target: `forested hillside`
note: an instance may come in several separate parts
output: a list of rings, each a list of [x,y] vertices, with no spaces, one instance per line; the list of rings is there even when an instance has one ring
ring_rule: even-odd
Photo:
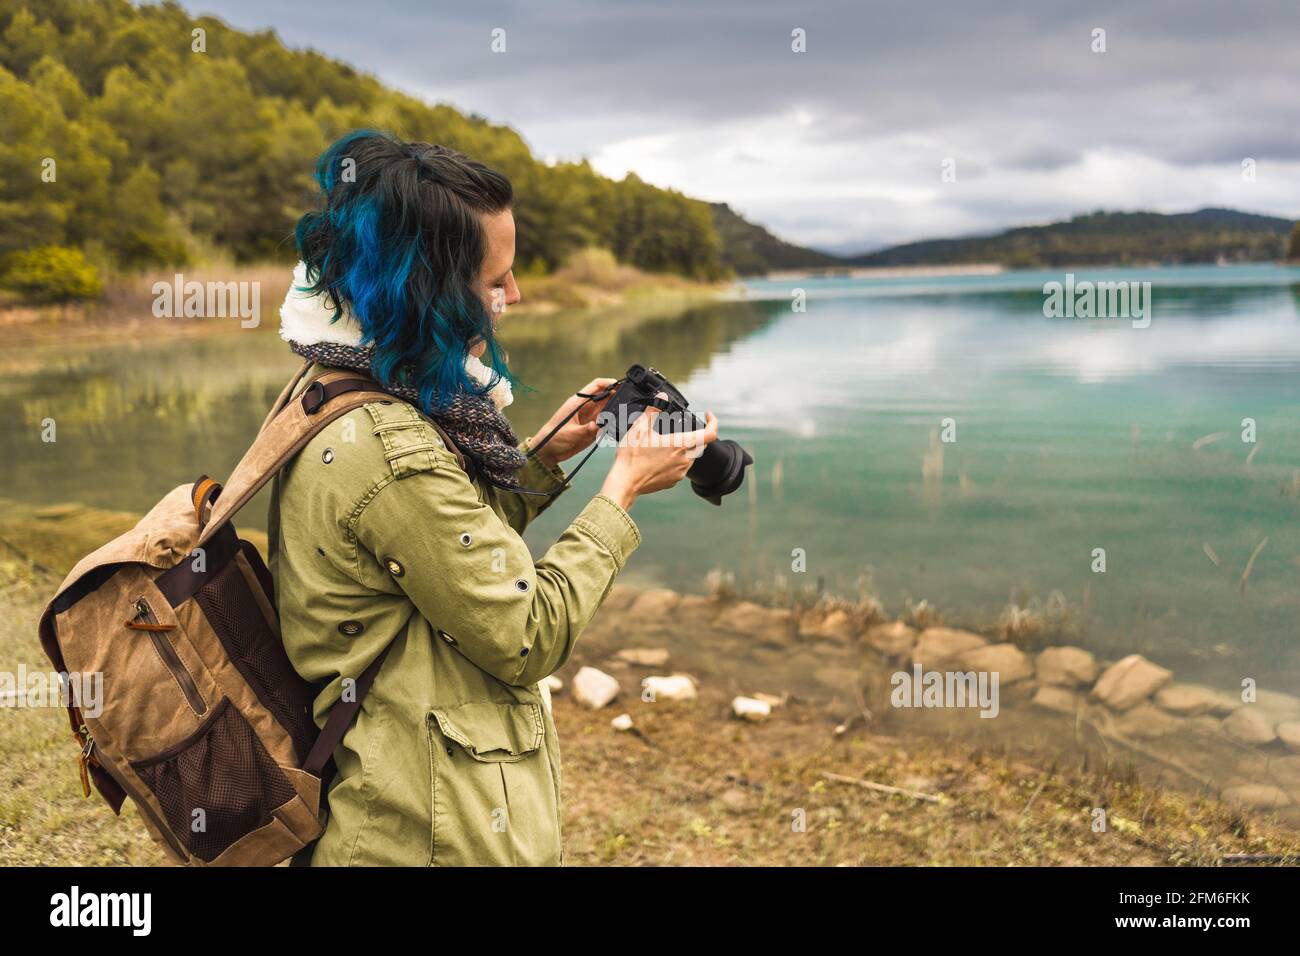
[[[742,276],[761,275],[774,270],[827,268],[845,265],[837,256],[798,246],[782,240],[763,227],[747,220],[737,214],[725,203],[712,203],[714,225],[719,235],[723,266]]]
[[[102,272],[217,259],[290,259],[292,224],[312,201],[311,168],[324,146],[344,131],[360,127],[387,129],[407,138],[451,145],[504,171],[515,182],[520,269],[551,269],[583,246],[607,247],[622,261],[646,270],[712,280],[724,273],[709,204],[646,184],[632,175],[618,182],[596,174],[586,162],[549,165],[536,160],[515,130],[390,90],[375,78],[315,52],[288,50],[272,32],[243,33],[211,18],[193,18],[175,2],[138,7],[124,0],[0,0],[0,222],[0,264],[13,289],[92,292]]]
[[[993,235],[929,240],[911,243],[847,259],[851,265],[866,266],[995,263],[1011,268],[1025,268],[1082,265],[1120,265],[1201,263],[1220,261],[1270,261],[1282,258],[1292,220],[1225,209],[1208,208],[1189,213],[1167,215],[1153,212],[1097,212],[1046,225],[1018,227]]]

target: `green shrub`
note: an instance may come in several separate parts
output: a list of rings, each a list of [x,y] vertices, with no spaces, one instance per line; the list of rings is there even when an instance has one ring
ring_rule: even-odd
[[[87,260],[80,249],[60,246],[46,246],[11,253],[5,258],[0,276],[0,285],[33,302],[50,303],[95,299],[102,295],[104,286],[96,267]]]

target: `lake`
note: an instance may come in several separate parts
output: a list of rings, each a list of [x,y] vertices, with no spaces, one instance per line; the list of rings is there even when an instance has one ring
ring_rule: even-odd
[[[633,361],[658,367],[756,458],[745,486],[716,509],[683,487],[639,500],[633,512],[645,539],[625,573],[629,582],[701,592],[711,569],[732,573],[739,588],[819,587],[840,596],[871,592],[894,615],[924,600],[950,623],[988,628],[1010,604],[1045,612],[1064,638],[1109,656],[1139,650],[1179,673],[1231,688],[1250,675],[1293,694],[1300,686],[1300,317],[1300,269],[1251,266],[1079,271],[1079,278],[1151,281],[1152,321],[1143,329],[1126,320],[1045,318],[1043,285],[1063,274],[1025,272],[937,278],[833,279],[746,283],[744,301],[716,303],[662,319],[551,316],[504,327],[515,373],[533,390],[518,389],[512,414],[522,435],[538,427],[564,395],[598,374],[618,375]],[[204,472],[223,477],[237,460],[296,360],[270,329],[178,340],[11,349],[1,390],[11,411],[0,426],[5,498],[40,503],[82,501],[95,506],[142,511],[173,486]],[[612,451],[605,449],[527,536],[539,555],[598,488]],[[57,442],[40,442],[41,421],[57,422]],[[791,307],[796,285],[807,295],[804,312]],[[260,506],[241,522],[264,527]]]

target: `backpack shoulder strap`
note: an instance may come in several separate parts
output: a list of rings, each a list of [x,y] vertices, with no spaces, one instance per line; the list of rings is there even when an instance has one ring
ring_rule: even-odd
[[[200,496],[196,493],[196,509],[202,529],[197,546],[202,546],[216,533],[322,429],[337,418],[366,403],[392,399],[391,395],[373,380],[355,372],[331,370],[314,379],[300,394],[289,400],[282,396],[283,404],[266,423],[216,496],[210,485]],[[291,386],[301,379],[304,370]]]
[[[259,432],[264,429],[275,417],[288,401],[298,385],[316,363],[312,359],[307,359],[295,374],[283,388],[264,420]]]
[[[324,770],[351,725],[384,661],[392,647],[391,641],[367,667],[357,679],[351,699],[337,701],[329,712],[326,722],[303,763],[301,769],[323,780],[323,790],[329,781],[324,779]]]
[[[224,489],[207,478],[195,483],[193,502],[202,531],[198,546],[213,536],[326,425],[355,408],[374,401],[404,400],[384,390],[380,384],[356,371],[330,370],[310,381],[300,394],[293,394],[314,363],[307,362],[281,392],[252,445],[232,473]],[[352,699],[336,703],[331,709],[325,723],[301,768],[322,779],[334,752],[350,726],[392,646],[390,642],[359,676]],[[427,419],[439,432],[449,448],[463,464],[461,452],[436,423]]]

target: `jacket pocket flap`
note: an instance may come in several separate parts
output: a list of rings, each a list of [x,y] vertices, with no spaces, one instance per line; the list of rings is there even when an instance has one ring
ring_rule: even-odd
[[[500,703],[485,701],[462,704],[454,707],[433,709],[431,713],[445,736],[459,744],[475,759],[487,762],[513,762],[538,749],[543,739],[544,727],[540,705],[536,703]]]

